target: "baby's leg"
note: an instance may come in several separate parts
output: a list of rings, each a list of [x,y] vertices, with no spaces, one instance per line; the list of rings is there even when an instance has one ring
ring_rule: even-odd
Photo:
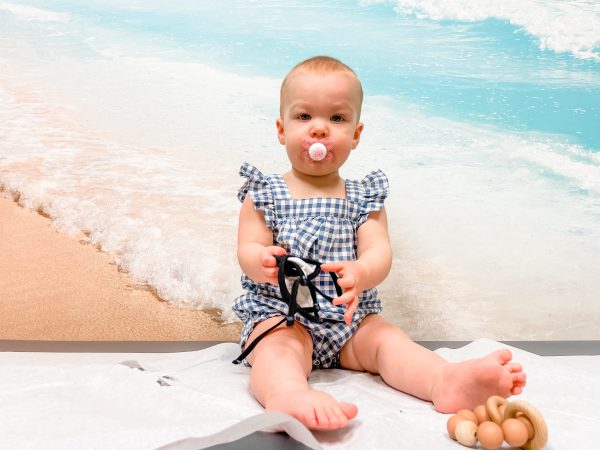
[[[311,429],[333,429],[345,427],[350,419],[356,416],[357,410],[355,405],[339,402],[324,392],[309,388],[307,379],[312,369],[312,338],[301,324],[295,323],[290,328],[283,324],[264,337],[248,357],[248,362],[252,365],[251,376],[251,388],[256,398],[267,410],[283,412],[296,418]],[[262,322],[255,327],[247,342],[251,341],[282,318],[274,317]]]
[[[458,363],[449,363],[435,353],[413,342],[403,331],[376,315],[370,315],[365,319],[352,339],[343,347],[340,357],[342,367],[380,374],[386,383],[399,390],[425,400],[432,401],[438,411],[445,413],[455,412],[464,408],[472,408],[485,402],[490,395],[497,395],[505,397],[521,393],[527,378],[520,364],[508,362],[512,359],[511,351],[505,349],[494,352],[482,358]]]

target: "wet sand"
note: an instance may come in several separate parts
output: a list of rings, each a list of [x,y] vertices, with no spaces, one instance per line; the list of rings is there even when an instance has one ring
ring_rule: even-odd
[[[129,274],[121,272],[111,257],[83,241],[83,236],[61,234],[51,227],[50,219],[23,207],[11,199],[0,196],[0,339],[38,340],[105,341],[177,341],[198,340],[237,341],[241,324],[223,324],[217,318],[216,314],[195,309],[172,306],[138,283]]]

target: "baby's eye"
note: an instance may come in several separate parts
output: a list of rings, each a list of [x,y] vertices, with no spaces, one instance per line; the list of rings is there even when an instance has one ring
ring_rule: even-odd
[[[297,118],[300,120],[305,121],[310,120],[311,116],[310,115],[305,113],[300,113],[302,114],[298,114]]]
[[[334,122],[340,122],[344,121],[344,117],[341,115],[338,114],[331,116],[330,120]]]

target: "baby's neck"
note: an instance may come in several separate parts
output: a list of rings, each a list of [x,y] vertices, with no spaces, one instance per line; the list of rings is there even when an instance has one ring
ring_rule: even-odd
[[[292,168],[289,172],[283,174],[283,178],[293,199],[324,197],[346,198],[345,180],[339,176],[339,172],[335,172],[330,174],[319,176],[313,176],[304,174]]]

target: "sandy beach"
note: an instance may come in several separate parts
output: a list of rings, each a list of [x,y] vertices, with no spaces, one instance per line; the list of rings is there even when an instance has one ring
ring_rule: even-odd
[[[214,313],[173,306],[162,300],[151,291],[140,285],[128,274],[121,271],[109,255],[84,242],[82,236],[60,234],[52,228],[50,219],[23,207],[9,198],[0,197],[0,339],[37,340],[104,341],[167,341],[200,340],[237,341],[239,334],[240,324],[222,324]]]

